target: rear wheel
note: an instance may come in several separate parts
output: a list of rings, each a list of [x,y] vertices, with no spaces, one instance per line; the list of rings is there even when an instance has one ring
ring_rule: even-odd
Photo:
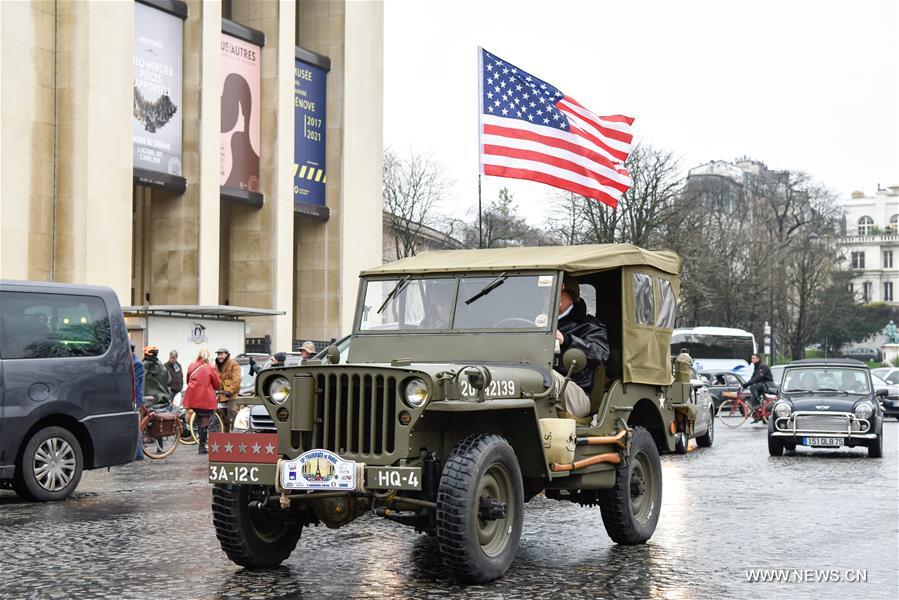
[[[23,499],[43,502],[61,500],[70,496],[76,488],[80,480],[83,468],[83,454],[77,438],[68,430],[61,427],[53,426],[40,430],[34,434],[25,446],[17,466],[13,482],[14,491]]]
[[[662,482],[661,463],[656,445],[652,437],[644,427],[634,428],[627,464],[617,469],[615,487],[599,494],[599,502],[604,526],[610,538],[618,544],[631,545],[643,543],[653,535],[659,518],[662,496]]]
[[[149,421],[141,435],[141,444],[143,452],[146,456],[152,459],[160,459],[165,458],[173,453],[181,442],[181,430],[180,421],[176,421],[174,425],[175,429],[172,435],[165,435],[155,436],[152,432],[151,424]]]
[[[447,462],[440,480],[437,497],[436,528],[438,544],[444,562],[452,575],[461,580],[481,583],[491,581],[503,575],[507,571],[517,552],[522,528],[524,496],[521,474],[516,455],[505,439],[495,434],[476,434],[462,440],[454,448]]]
[[[712,409],[708,426],[706,433],[696,438],[697,445],[700,447],[711,447],[714,441],[715,414],[714,409]]]
[[[751,411],[744,402],[730,399],[726,399],[721,404],[717,412],[717,416],[721,423],[730,428],[738,427],[744,423],[748,418]]]
[[[226,484],[215,484],[213,488],[212,512],[216,535],[223,550],[231,561],[241,566],[252,569],[275,567],[287,559],[295,548],[302,532],[302,525],[289,520],[274,509],[264,509],[250,508],[249,502],[263,498],[264,487]]]
[[[224,425],[221,417],[217,412],[213,412],[209,421],[207,429],[208,433],[217,433],[224,432]],[[199,440],[199,428],[198,424],[197,413],[193,412],[190,418],[189,424],[191,437],[191,444],[197,444]]]

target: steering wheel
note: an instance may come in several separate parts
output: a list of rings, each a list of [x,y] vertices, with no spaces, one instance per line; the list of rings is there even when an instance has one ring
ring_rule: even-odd
[[[520,323],[525,325],[529,327],[536,327],[533,321],[524,318],[516,317],[507,317],[495,323],[491,328],[499,328],[503,326],[503,324],[510,323],[508,324],[516,323]]]

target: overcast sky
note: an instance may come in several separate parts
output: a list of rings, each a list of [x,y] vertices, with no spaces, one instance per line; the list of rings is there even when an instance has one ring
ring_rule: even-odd
[[[899,185],[899,13],[896,0],[760,0],[739,3],[709,0],[631,0],[627,1],[509,0],[452,1],[388,0],[385,5],[384,90],[384,142],[402,153],[410,149],[433,154],[455,183],[442,211],[461,217],[477,206],[477,49],[478,45],[553,85],[598,114],[625,114],[635,117],[636,139],[680,155],[684,171],[707,161],[750,156],[775,169],[803,170],[844,197],[858,188],[872,195],[878,185]],[[519,209],[535,224],[542,224],[552,187],[517,180],[485,177],[483,198],[486,205],[504,185],[512,189]]]

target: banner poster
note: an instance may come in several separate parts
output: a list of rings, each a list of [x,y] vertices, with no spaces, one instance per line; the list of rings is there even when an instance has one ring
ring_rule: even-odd
[[[326,202],[325,189],[327,179],[326,166],[326,80],[328,70],[299,59],[295,63],[295,93],[294,104],[295,108],[294,165],[294,198],[295,212],[320,219],[327,219],[329,211],[325,206]]]
[[[221,72],[222,78],[221,93],[220,182],[222,187],[258,195],[259,189],[261,86],[261,47],[227,34],[223,33],[221,43]],[[222,197],[228,197],[228,189],[222,189]],[[241,197],[247,194],[237,194]]]
[[[182,148],[182,63],[183,21],[179,17],[135,1],[134,5],[133,98],[133,164],[136,179],[142,173],[154,180],[153,174],[162,174],[158,180],[147,182],[162,185],[180,180],[183,187],[181,154]]]

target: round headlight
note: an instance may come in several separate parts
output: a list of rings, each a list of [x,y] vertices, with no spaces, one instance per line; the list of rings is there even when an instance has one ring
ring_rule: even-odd
[[[245,406],[240,409],[234,419],[233,428],[234,431],[245,431],[250,429],[250,422],[251,406]]]
[[[775,405],[774,410],[775,417],[782,418],[788,417],[791,414],[792,410],[791,406],[785,402],[780,402]]]
[[[429,398],[429,390],[427,384],[421,379],[415,378],[406,383],[404,395],[406,403],[413,408],[419,408],[425,404]]]
[[[272,379],[268,387],[268,394],[272,401],[277,404],[281,404],[287,400],[290,394],[290,383],[286,377],[277,377]]]
[[[857,405],[854,412],[856,417],[862,419],[866,419],[870,418],[873,414],[874,410],[873,406],[868,402],[862,402]]]

